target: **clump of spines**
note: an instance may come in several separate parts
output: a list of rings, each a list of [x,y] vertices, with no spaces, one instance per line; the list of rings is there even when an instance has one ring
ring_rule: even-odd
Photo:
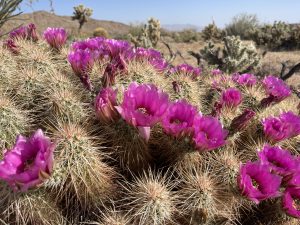
[[[113,180],[116,176],[115,170],[104,162],[105,157],[101,152],[101,146],[104,141],[94,137],[83,127],[77,124],[65,122],[58,124],[56,128],[53,131],[53,139],[57,144],[55,152],[55,157],[56,163],[54,167],[54,172],[52,177],[47,181],[46,186],[51,189],[56,195],[55,199],[59,203],[64,203],[68,216],[74,216],[72,210],[80,209],[84,212],[95,207],[100,205],[111,197],[114,192]]]
[[[133,218],[133,224],[150,224],[157,225],[161,224],[172,223],[175,217],[176,211],[176,206],[177,198],[172,190],[177,183],[171,180],[171,175],[167,173],[164,176],[160,173],[156,173],[149,170],[143,173],[142,177],[134,177],[134,180],[131,182],[127,182],[123,184],[124,192],[123,205],[126,206],[126,210],[128,210],[128,214]]]

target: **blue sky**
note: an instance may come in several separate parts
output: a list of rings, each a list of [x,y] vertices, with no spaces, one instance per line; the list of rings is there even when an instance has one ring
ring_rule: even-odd
[[[300,0],[80,0],[53,0],[56,15],[71,15],[73,10],[73,6],[80,4],[93,8],[94,12],[92,17],[97,19],[110,20],[127,23],[144,22],[151,16],[159,19],[162,24],[192,24],[198,26],[205,26],[214,19],[217,25],[222,27],[229,22],[234,15],[241,13],[246,13],[257,14],[258,18],[263,22],[272,22],[275,20],[281,20],[292,23],[296,23],[300,22]],[[34,10],[49,10],[49,4],[48,0],[39,0],[33,4]],[[31,12],[31,9],[24,3],[28,0],[24,0],[21,7],[24,12]]]

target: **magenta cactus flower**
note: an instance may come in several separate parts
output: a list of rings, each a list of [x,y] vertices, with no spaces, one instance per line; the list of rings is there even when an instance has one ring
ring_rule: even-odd
[[[171,104],[170,105],[164,116],[162,120],[162,126],[164,130],[164,132],[171,135],[175,137],[185,136],[187,135],[188,136],[192,133],[193,129],[193,125],[194,117],[195,117],[197,113],[197,109],[193,106],[189,104],[184,100],[180,100],[175,102]]]
[[[215,76],[216,75],[220,75],[224,73],[219,69],[213,69],[211,72],[211,74]]]
[[[7,40],[3,43],[3,47],[6,48],[12,53],[16,55],[20,53],[19,47],[16,45],[13,39],[9,39]]]
[[[249,109],[245,109],[243,113],[240,115],[234,118],[231,123],[230,128],[233,131],[238,131],[242,130],[249,124],[251,120],[256,114],[253,110]]]
[[[53,166],[53,152],[55,147],[48,137],[43,134],[42,130],[39,129],[29,138],[19,135],[13,148],[5,152],[3,159],[0,163],[0,178],[8,183],[15,191],[19,191],[24,192],[31,188],[35,187],[40,184],[51,175],[52,170]]]
[[[245,74],[241,74],[243,75],[238,74],[234,74],[232,77],[232,80],[238,84],[240,85],[247,86],[252,86],[256,84],[257,80],[255,76],[256,75],[251,74],[247,74],[247,73]]]
[[[26,39],[27,37],[27,28],[26,26],[22,26],[18,28],[12,31],[11,31],[9,35],[10,39]]]
[[[225,140],[228,134],[228,131],[224,129],[223,128],[221,124],[217,118],[210,116],[196,116],[193,125],[194,130],[193,139],[194,142],[199,151],[209,151],[217,148],[222,146],[226,144]]]
[[[162,117],[166,111],[169,105],[168,95],[165,93],[157,89],[157,87],[152,84],[143,84],[139,85],[138,83],[134,82],[129,85],[129,87],[124,93],[123,101],[120,106],[116,107],[124,120],[128,123],[138,128],[145,138],[147,140],[150,134],[150,127],[161,121]]]
[[[239,188],[242,194],[257,204],[261,201],[271,198],[280,196],[279,190],[281,183],[281,177],[277,175],[270,173],[269,167],[259,162],[247,162],[245,165],[241,165],[239,174],[237,179]]]
[[[153,49],[137,48],[136,48],[134,52],[134,58],[137,60],[145,60],[149,62],[157,71],[162,72],[168,67],[168,64],[166,60],[164,59],[163,58],[160,52]]]
[[[68,56],[68,60],[74,72],[77,76],[80,76],[87,73],[92,67],[94,63],[95,59],[94,55],[92,54],[94,53],[87,49],[85,50],[79,50],[72,52],[70,52]]]
[[[298,202],[300,201],[300,189],[295,187],[288,187],[285,191],[282,198],[282,206],[285,212],[289,215],[296,218],[300,218],[300,206]]]
[[[264,128],[264,132],[268,139],[269,139],[274,142],[278,142],[286,139],[294,137],[300,134],[300,117],[294,114],[293,112],[289,111],[290,112],[286,112],[282,113],[279,117],[270,117],[263,120],[262,123]]]
[[[191,75],[192,78],[194,79],[198,77],[201,73],[201,68],[195,68],[192,66],[188,64],[182,64],[180,65],[179,65],[170,69],[170,73],[172,74],[173,73],[182,73],[186,74]]]
[[[270,75],[266,77],[265,77],[262,83],[263,83],[264,87],[266,92],[269,96],[261,101],[261,105],[264,107],[265,107],[273,103],[276,103],[281,101],[291,95],[291,91],[289,87],[284,83],[284,81],[274,76]]]
[[[299,164],[297,161],[289,151],[276,146],[272,147],[268,145],[265,145],[262,150],[258,154],[259,157],[262,164],[268,165],[272,172],[282,176],[286,176],[290,175],[299,169]]]
[[[57,50],[61,49],[64,44],[66,43],[67,37],[67,33],[65,29],[63,28],[51,28],[49,27],[44,31],[43,36],[44,38],[48,43],[51,47]]]
[[[242,100],[242,96],[241,92],[237,89],[233,88],[229,88],[222,92],[220,103],[222,106],[231,107],[229,108],[234,108],[241,104]]]
[[[96,115],[100,121],[102,121],[106,123],[113,121],[115,121],[118,117],[118,112],[116,111],[115,106],[117,106],[117,90],[114,90],[110,87],[106,88],[103,88],[96,97],[94,105],[95,107]]]
[[[28,34],[27,38],[35,42],[39,39],[38,38],[36,31],[36,27],[35,24],[32,23],[28,25],[27,28],[27,34]]]

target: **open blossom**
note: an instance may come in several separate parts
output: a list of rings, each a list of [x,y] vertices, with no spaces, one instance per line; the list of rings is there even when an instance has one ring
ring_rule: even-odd
[[[300,189],[295,187],[288,187],[285,191],[283,196],[282,199],[282,206],[285,212],[289,215],[296,218],[300,218],[300,206],[298,202],[300,201]]]
[[[229,88],[222,92],[220,103],[223,106],[235,108],[236,107],[242,102],[242,96],[241,92],[237,89],[233,88]]]
[[[201,73],[201,68],[195,68],[192,66],[188,64],[181,64],[177,66],[170,69],[170,73],[184,73],[192,76],[192,78],[197,78]]]
[[[240,115],[234,118],[231,123],[230,128],[231,130],[235,131],[239,131],[243,129],[248,125],[251,120],[255,115],[255,112],[253,110],[249,109],[245,109],[245,111]]]
[[[93,65],[95,60],[93,59],[95,58],[92,52],[87,49],[85,50],[80,50],[74,51],[69,53],[68,58],[69,63],[70,63],[72,68],[74,72],[77,76],[80,76],[88,71]]]
[[[263,82],[262,82],[266,92],[269,96],[261,101],[261,105],[263,106],[267,106],[274,102],[279,102],[291,95],[291,91],[289,87],[284,83],[284,81],[274,76],[270,75],[264,78]]]
[[[256,75],[250,74],[241,74],[243,75],[238,74],[235,74],[232,76],[232,80],[238,84],[241,85],[248,86],[252,86],[256,84],[257,80],[255,76]]]
[[[201,151],[207,151],[215,149],[222,146],[226,143],[225,139],[226,139],[228,132],[227,130],[223,129],[222,125],[217,118],[210,116],[196,116],[193,125],[194,131],[193,140],[197,148]]]
[[[182,101],[177,101],[171,104],[170,105],[163,118],[162,122],[162,126],[165,132],[176,137],[178,137],[182,135],[188,135],[192,133],[193,127],[192,129],[194,118],[197,113],[197,111],[195,107],[189,104],[184,100],[180,100]]]
[[[269,198],[276,197],[280,195],[279,189],[281,184],[281,177],[277,175],[270,173],[268,166],[260,163],[261,162],[248,162],[241,166],[240,171],[238,178],[238,184],[242,194],[251,200],[258,204],[261,201]]]
[[[265,145],[262,150],[258,154],[261,162],[266,165],[271,169],[271,171],[279,175],[284,176],[288,176],[295,172],[299,170],[299,164],[297,161],[289,151],[276,146],[272,147],[268,145]]]
[[[63,28],[51,28],[49,27],[44,31],[43,36],[44,38],[52,48],[59,50],[66,42],[67,38],[67,33],[65,29]]]
[[[94,106],[95,106],[96,115],[101,121],[106,122],[114,121],[118,116],[118,112],[116,111],[115,106],[117,106],[117,91],[112,89],[111,87],[107,88],[104,88],[100,91],[95,100]]]
[[[23,192],[40,184],[47,178],[51,175],[52,170],[53,166],[53,157],[54,145],[48,137],[44,136],[43,132],[39,129],[29,138],[19,135],[13,148],[5,152],[3,159],[0,163],[0,179],[5,181],[16,191],[21,191]]]
[[[124,92],[123,101],[117,108],[123,119],[127,121],[127,123],[139,128],[140,132],[143,132],[145,139],[148,139],[150,134],[150,127],[151,127],[161,120],[163,115],[166,111],[169,105],[168,95],[165,93],[157,89],[157,87],[152,84],[143,84],[139,85],[138,83],[134,82],[129,85],[128,89]]]
[[[215,76],[216,75],[221,75],[223,72],[219,69],[213,69],[211,72],[211,74]]]
[[[35,41],[39,40],[36,32],[36,26],[32,23],[27,26],[22,26],[12,31],[9,35],[10,39],[25,39]]]
[[[157,71],[161,72],[165,70],[168,66],[168,64],[166,60],[163,57],[160,52],[153,49],[147,49],[139,47],[134,50],[134,58],[137,60],[141,60],[148,61]]]
[[[294,137],[300,134],[300,117],[294,114],[293,112],[289,111],[290,112],[286,112],[282,113],[279,117],[270,117],[263,120],[262,123],[264,128],[264,132],[268,139],[269,139],[275,142],[282,141],[282,140]]]

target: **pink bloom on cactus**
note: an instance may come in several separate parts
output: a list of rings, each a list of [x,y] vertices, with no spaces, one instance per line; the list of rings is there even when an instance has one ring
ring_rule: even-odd
[[[3,159],[0,163],[0,179],[5,181],[16,191],[20,191],[24,192],[31,188],[35,187],[40,184],[51,175],[52,170],[53,166],[53,152],[55,147],[48,137],[44,136],[43,132],[39,129],[29,138],[19,135],[14,146],[11,150],[5,152]]]
[[[170,73],[182,73],[190,75],[195,79],[196,78],[200,75],[201,71],[201,69],[199,68],[195,68],[192,66],[188,64],[182,64],[180,65],[179,65],[170,69]]]
[[[217,118],[210,116],[196,116],[193,124],[194,132],[193,139],[196,146],[200,151],[209,151],[217,148],[222,146],[227,143],[226,142],[225,140],[228,134],[227,130],[223,129],[222,125]]]
[[[264,132],[268,139],[273,140],[271,141],[277,142],[282,141],[282,140],[294,137],[300,134],[300,117],[294,114],[294,113],[290,111],[288,112],[283,113],[278,117],[270,117],[263,120],[262,123],[264,128]]]
[[[216,75],[221,75],[223,72],[219,69],[213,69],[211,72],[211,74],[215,76]]]
[[[51,28],[49,27],[44,31],[43,36],[44,38],[52,48],[59,50],[66,42],[67,38],[67,34],[65,29],[63,28]]]
[[[84,50],[89,49],[91,51],[95,51],[95,50],[99,51],[105,47],[104,41],[105,43],[105,38],[101,37],[96,37],[94,38],[89,38],[85,40],[81,41],[79,41],[72,43],[71,48],[71,49],[75,51],[78,50]]]
[[[87,49],[85,50],[80,50],[74,51],[69,53],[68,58],[69,63],[70,63],[72,68],[74,72],[77,76],[80,76],[88,72],[89,69],[91,69],[94,63],[94,58],[95,58],[93,54],[94,53]]]
[[[108,49],[109,54],[111,57],[112,58],[119,56],[120,54],[123,55],[130,55],[132,54],[128,54],[132,52],[132,47],[129,42],[120,40],[108,39],[107,38],[104,42],[106,45]]]
[[[259,157],[261,162],[266,165],[275,173],[282,176],[286,176],[290,175],[299,169],[299,164],[297,161],[289,151],[276,146],[272,147],[268,145],[265,145],[262,150],[258,154]]]
[[[295,187],[288,187],[285,191],[283,196],[282,199],[282,206],[285,212],[289,215],[296,218],[300,218],[300,207],[299,203],[300,199],[300,189]]]
[[[238,84],[241,85],[248,86],[252,86],[256,84],[257,80],[255,76],[256,75],[250,74],[241,74],[243,75],[238,74],[235,74],[232,76],[232,80]]]
[[[137,48],[136,48],[134,52],[134,58],[137,60],[145,60],[149,62],[157,71],[161,72],[165,70],[168,66],[168,64],[166,60],[164,60],[160,52],[153,49]]]
[[[35,24],[32,23],[28,25],[27,28],[27,34],[28,32],[27,36],[28,34],[27,38],[33,41],[37,41],[38,39],[38,37],[36,32],[36,28]]]
[[[264,105],[269,104],[273,102],[279,102],[291,95],[291,91],[289,87],[284,83],[284,81],[274,76],[270,75],[266,77],[265,77],[262,83],[263,83],[266,93],[270,96],[266,99],[270,98],[270,100],[268,101],[264,99],[262,101],[264,104]],[[268,102],[266,103],[263,102]]]
[[[142,84],[140,85],[134,82],[129,85],[129,87],[124,93],[123,101],[120,106],[116,107],[124,120],[128,123],[138,128],[144,132],[146,141],[149,137],[150,133],[150,127],[151,127],[161,120],[163,115],[166,111],[169,105],[168,96],[167,94],[157,89],[157,87],[152,84]]]
[[[12,39],[26,39],[27,37],[27,28],[26,26],[22,26],[10,32],[9,37]]]
[[[235,108],[236,107],[242,102],[242,96],[241,92],[237,89],[233,88],[229,88],[222,92],[222,93],[220,102],[223,106]]]
[[[116,105],[117,107],[117,91],[112,89],[111,87],[107,88],[104,88],[100,91],[95,100],[94,107],[95,105],[96,116],[102,121],[107,123],[115,120],[118,118],[118,113],[115,108]]]
[[[269,167],[259,162],[248,162],[241,166],[239,175],[237,179],[239,188],[241,191],[242,195],[246,196],[249,199],[253,201],[257,204],[261,201],[267,199],[280,196],[279,190],[281,183],[281,177],[277,175],[270,173]]]
[[[189,135],[191,134],[193,130],[192,126],[193,126],[194,117],[195,117],[197,113],[197,109],[193,106],[189,104],[184,100],[180,100],[182,101],[177,101],[171,104],[170,105],[165,114],[162,121],[162,126],[164,130],[166,133],[174,136],[177,137],[185,135]]]

